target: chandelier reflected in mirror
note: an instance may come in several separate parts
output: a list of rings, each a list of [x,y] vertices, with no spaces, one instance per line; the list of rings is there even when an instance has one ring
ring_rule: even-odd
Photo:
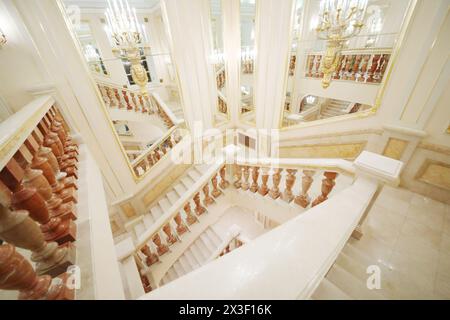
[[[318,25],[316,29],[317,35],[319,39],[326,40],[327,44],[325,54],[322,60],[321,71],[323,74],[322,84],[323,88],[329,88],[332,77],[338,66],[340,55],[344,42],[359,34],[364,26],[364,21],[366,16],[367,4],[368,0],[322,0],[320,4],[319,17]]]
[[[150,55],[150,47],[144,43],[148,43],[148,38],[145,30],[145,26],[140,24],[136,13],[136,9],[130,7],[128,0],[108,0],[108,8],[105,13],[106,19],[108,24],[106,31],[110,37],[113,48],[112,53],[118,58],[126,60],[130,62],[131,75],[134,82],[140,87],[141,95],[148,96],[147,84],[149,80],[145,69],[141,62],[143,56]]]

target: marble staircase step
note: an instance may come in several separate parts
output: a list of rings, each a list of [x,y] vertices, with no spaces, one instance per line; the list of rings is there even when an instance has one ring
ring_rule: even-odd
[[[151,208],[150,211],[152,216],[155,221],[163,215],[163,211],[159,204],[157,204]]]
[[[200,238],[203,242],[207,248],[210,255],[211,254],[215,251],[216,248],[213,243],[211,239],[204,233],[200,236]]]
[[[152,214],[148,213],[144,215],[143,220],[145,228],[148,229],[152,226],[155,221],[154,220]]]
[[[176,262],[175,262],[173,266],[176,273],[178,277],[181,277],[186,274],[186,272],[179,261],[178,261]]]
[[[353,300],[351,297],[341,290],[331,282],[329,281],[325,278],[321,283],[312,296],[313,301],[314,300]]]
[[[170,211],[171,206],[172,206],[168,198],[166,197],[164,197],[158,202],[163,212],[163,214],[169,211]]]
[[[215,247],[217,247],[222,243],[222,239],[219,236],[212,228],[208,228],[206,231],[206,233],[208,236],[212,241]]]
[[[182,266],[184,270],[188,273],[194,270],[192,266],[184,255],[178,259],[178,260]]]
[[[206,259],[204,256],[195,244],[196,243],[192,244],[189,250],[190,250],[192,254],[195,259],[199,264],[199,265],[203,264],[206,260]]]
[[[179,200],[180,196],[173,190],[169,192],[166,195],[169,200],[172,206],[174,204]]]
[[[174,189],[177,193],[179,196],[183,196],[188,189],[187,189],[183,183],[177,183],[174,187]]]
[[[344,269],[339,266],[340,265],[335,264],[330,270],[327,275],[326,279],[331,282],[341,290],[351,297],[358,300],[383,300],[384,298],[382,295],[374,291],[368,289],[365,282],[362,281]]]
[[[189,263],[192,267],[194,269],[196,269],[200,267],[200,264],[196,259],[193,252],[189,249],[187,250],[186,250],[185,254],[184,254]]]

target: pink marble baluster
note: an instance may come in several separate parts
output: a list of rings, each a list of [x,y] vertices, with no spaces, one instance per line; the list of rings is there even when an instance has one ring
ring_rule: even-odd
[[[154,235],[152,240],[154,244],[155,244],[157,248],[157,252],[160,257],[169,251],[169,249],[167,245],[162,243],[159,233],[158,233]]]
[[[244,179],[241,185],[242,190],[247,191],[250,187],[249,180],[248,182],[249,176],[249,166],[243,166],[243,175]]]
[[[242,167],[238,165],[235,165],[234,168],[234,175],[235,179],[234,183],[233,183],[236,189],[237,189],[241,188],[242,184],[241,179],[242,181]]]
[[[216,174],[212,179],[211,181],[213,186],[213,189],[212,193],[213,197],[217,198],[218,197],[221,195],[222,195],[222,191],[218,188],[218,175]]]
[[[184,210],[186,214],[186,220],[189,226],[197,222],[198,221],[197,219],[192,213],[190,202],[187,202],[184,207]]]
[[[203,188],[204,198],[203,202],[205,206],[208,206],[214,203],[214,200],[210,197],[209,190],[209,184],[206,184]]]
[[[310,198],[308,194],[308,192],[313,182],[313,177],[315,173],[315,171],[308,170],[304,170],[303,172],[302,183],[302,187],[301,194],[295,198],[295,203],[304,208],[306,208],[310,203]]]
[[[274,200],[280,197],[280,194],[279,185],[281,181],[281,173],[283,169],[274,169],[274,173],[272,177],[273,185],[272,189],[270,190],[269,195]]]
[[[258,191],[262,196],[266,196],[269,192],[269,189],[267,183],[268,183],[269,175],[269,168],[264,168],[266,167],[262,168],[262,184]]]
[[[283,191],[282,199],[287,202],[289,203],[294,200],[294,196],[292,191],[292,187],[293,187],[295,183],[297,170],[293,169],[287,169],[287,172],[288,174],[286,178],[286,187],[284,193]]]
[[[250,190],[251,192],[255,193],[257,192],[259,188],[258,184],[259,172],[259,167],[253,167],[252,170],[252,184]]]
[[[220,170],[220,176],[221,180],[219,186],[223,189],[227,189],[230,184],[226,179],[226,168],[224,165]]]
[[[326,172],[324,173],[325,179],[322,180],[322,185],[321,190],[322,194],[315,200],[313,201],[312,206],[312,207],[316,206],[325,201],[328,199],[328,196],[334,187],[335,185],[335,180],[338,174],[334,172]]]
[[[201,205],[200,194],[201,193],[196,193],[193,199],[196,207],[195,206],[195,211],[197,214],[199,216],[205,213],[206,212],[206,208],[205,208]]]

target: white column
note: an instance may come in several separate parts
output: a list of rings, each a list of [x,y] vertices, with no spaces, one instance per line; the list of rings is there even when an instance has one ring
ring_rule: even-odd
[[[213,113],[212,113],[217,103],[217,93],[214,75],[212,67],[208,62],[209,57],[211,53],[210,32],[207,27],[209,23],[204,22],[209,16],[207,0],[162,0],[161,4],[166,26],[168,26],[170,35],[169,39],[181,87],[181,94],[185,108],[185,117],[191,129],[194,128],[194,123],[198,121],[202,122],[204,128],[208,128],[212,127]]]
[[[222,0],[222,5],[224,24],[223,32],[224,46],[224,51],[226,58],[225,65],[226,63],[227,77],[226,92],[228,111],[229,109],[232,126],[236,126],[238,122],[240,110],[240,94],[241,94],[239,81],[240,73],[240,54],[241,50],[240,29],[240,4],[239,0]]]
[[[256,27],[256,39],[257,53],[255,69],[255,95],[256,117],[256,127],[259,129],[269,129],[278,128],[279,119],[282,111],[285,98],[285,79],[289,62],[290,30],[293,14],[293,8],[294,0],[288,0],[281,1],[273,0],[260,0],[257,2]],[[258,150],[267,150],[267,145],[268,141],[263,137],[257,141],[259,145]]]
[[[107,115],[107,110],[103,108],[101,98],[94,82],[79,50],[76,46],[69,30],[68,23],[65,19],[58,2],[53,0],[30,0],[26,1],[14,0],[13,1],[31,36],[48,75],[48,81],[54,84],[57,102],[73,129],[79,132],[88,146],[102,172],[104,178],[114,196],[118,197],[133,189],[136,185],[129,169],[126,156],[122,151],[118,139],[113,130],[112,124]]]

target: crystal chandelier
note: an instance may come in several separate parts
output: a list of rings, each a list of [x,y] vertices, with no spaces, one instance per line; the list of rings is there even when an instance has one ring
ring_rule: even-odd
[[[107,32],[110,36],[114,55],[118,58],[124,59],[129,61],[131,65],[130,69],[133,80],[140,88],[141,95],[148,96],[147,86],[148,80],[147,72],[141,62],[142,56],[150,55],[150,47],[143,42],[148,42],[147,34],[144,26],[139,24],[137,17],[135,8],[130,7],[128,0],[108,0],[108,8],[105,13],[106,19],[108,23]]]
[[[318,38],[327,41],[327,46],[321,67],[321,71],[324,75],[322,81],[322,85],[325,89],[329,87],[333,74],[337,68],[343,43],[353,37],[359,34],[364,26],[364,21],[366,16],[367,4],[368,0],[322,0],[320,4],[319,17],[319,22],[316,30]]]

